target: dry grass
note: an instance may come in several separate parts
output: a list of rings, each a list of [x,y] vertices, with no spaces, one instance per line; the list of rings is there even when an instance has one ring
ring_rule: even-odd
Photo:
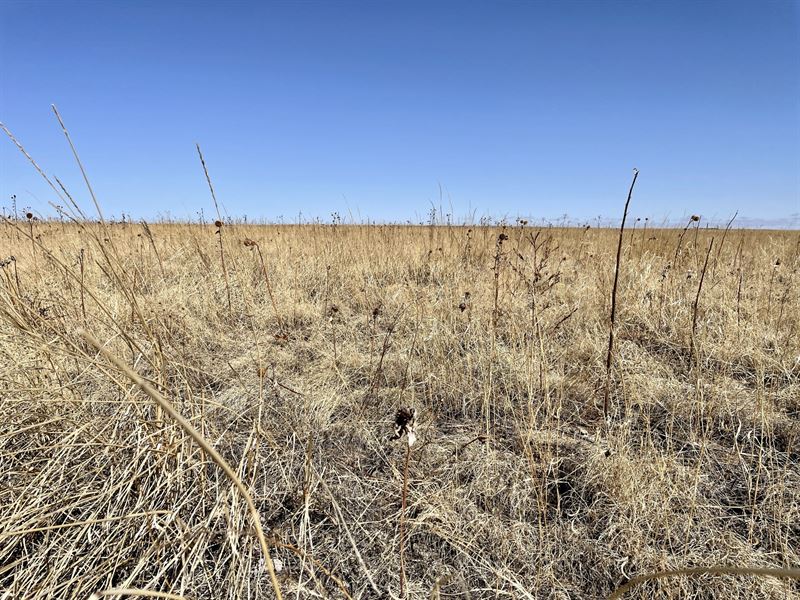
[[[797,232],[719,231],[625,230],[620,266],[608,426],[602,416],[617,230],[371,226],[226,226],[223,238],[212,225],[60,223],[0,223],[0,581],[0,598],[85,598],[128,588],[184,598],[275,598],[247,504],[209,455],[117,368],[76,333],[85,328],[158,390],[224,458],[249,491],[262,520],[285,598],[399,597],[402,556],[409,598],[601,598],[633,577],[657,571],[709,567],[791,568],[800,565],[800,239]],[[800,582],[744,575],[729,572],[648,580],[628,591],[625,598],[792,598],[800,596]],[[394,415],[400,407],[416,407],[418,440],[409,453],[404,544],[399,539],[407,442],[393,437]]]

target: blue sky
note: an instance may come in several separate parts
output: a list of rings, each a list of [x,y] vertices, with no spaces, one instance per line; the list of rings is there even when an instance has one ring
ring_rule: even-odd
[[[231,215],[266,218],[329,217],[331,212],[381,220],[422,220],[443,191],[444,212],[514,217],[619,218],[633,166],[641,170],[632,209],[635,216],[677,219],[694,212],[721,221],[737,210],[746,218],[781,219],[800,212],[800,2],[283,2],[279,3],[79,2],[0,1],[0,118],[48,173],[56,174],[85,206],[90,205],[80,175],[49,106],[55,102],[66,121],[105,212],[152,218],[162,213],[184,218],[214,211],[193,143],[201,143],[220,200]],[[0,138],[0,205],[16,193],[18,204],[45,213],[54,195],[10,142]]]

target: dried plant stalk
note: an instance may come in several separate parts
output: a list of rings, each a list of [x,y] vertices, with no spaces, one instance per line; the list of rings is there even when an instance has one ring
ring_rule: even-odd
[[[634,169],[633,179],[628,194],[624,209],[619,235],[615,266],[615,275],[612,289],[610,322],[608,347],[606,361],[606,377],[603,406],[603,413],[604,419],[608,419],[609,402],[614,341],[614,332],[616,317],[617,294],[620,263],[621,258],[624,229],[629,206],[636,181],[639,173],[638,169]]]
[[[232,316],[232,303],[230,286],[228,273],[225,259],[223,237],[223,222],[214,190],[199,143],[196,146],[199,157],[210,191],[217,215],[217,219],[215,223],[217,230],[221,264],[225,282],[228,308],[229,312],[229,316]]]

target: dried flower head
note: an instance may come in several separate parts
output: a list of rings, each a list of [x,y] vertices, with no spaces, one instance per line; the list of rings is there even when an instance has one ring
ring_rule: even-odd
[[[498,242],[501,243],[509,239],[508,235],[504,233],[501,233],[498,237]]]
[[[222,227],[223,226],[223,222],[220,220],[215,220],[214,224],[218,229]]]
[[[406,435],[408,446],[413,446],[417,439],[416,428],[416,409],[402,407],[396,412],[394,425],[395,429],[394,435],[390,438],[394,440],[399,439]]]
[[[26,215],[25,215],[28,220],[32,220],[34,215],[30,212],[27,212]]]
[[[244,246],[249,247],[253,247],[257,245],[257,243],[253,240],[249,238],[245,238],[243,241]]]
[[[690,219],[691,221],[696,222],[700,221],[700,216],[696,215],[692,215]]]

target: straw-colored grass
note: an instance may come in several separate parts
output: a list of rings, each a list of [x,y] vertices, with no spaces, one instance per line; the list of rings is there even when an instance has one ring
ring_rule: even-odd
[[[697,230],[625,229],[620,261],[607,423],[603,418],[611,293],[619,231],[509,226],[505,228],[225,224],[224,238],[210,225],[25,221],[0,224],[0,598],[123,598],[125,592],[192,599],[275,598],[255,522],[236,480],[253,500],[284,598],[398,598],[403,559],[404,591],[409,598],[605,598],[630,579],[659,571],[678,571],[671,577],[644,579],[623,598],[783,599],[800,597],[800,583],[787,577],[745,575],[745,568],[768,574],[800,566],[800,235],[792,232]],[[211,454],[119,368],[130,367],[232,468],[234,483]],[[394,439],[394,416],[401,407],[417,408],[417,440],[407,455],[406,439]],[[123,363],[115,366],[77,333],[84,328]]]

